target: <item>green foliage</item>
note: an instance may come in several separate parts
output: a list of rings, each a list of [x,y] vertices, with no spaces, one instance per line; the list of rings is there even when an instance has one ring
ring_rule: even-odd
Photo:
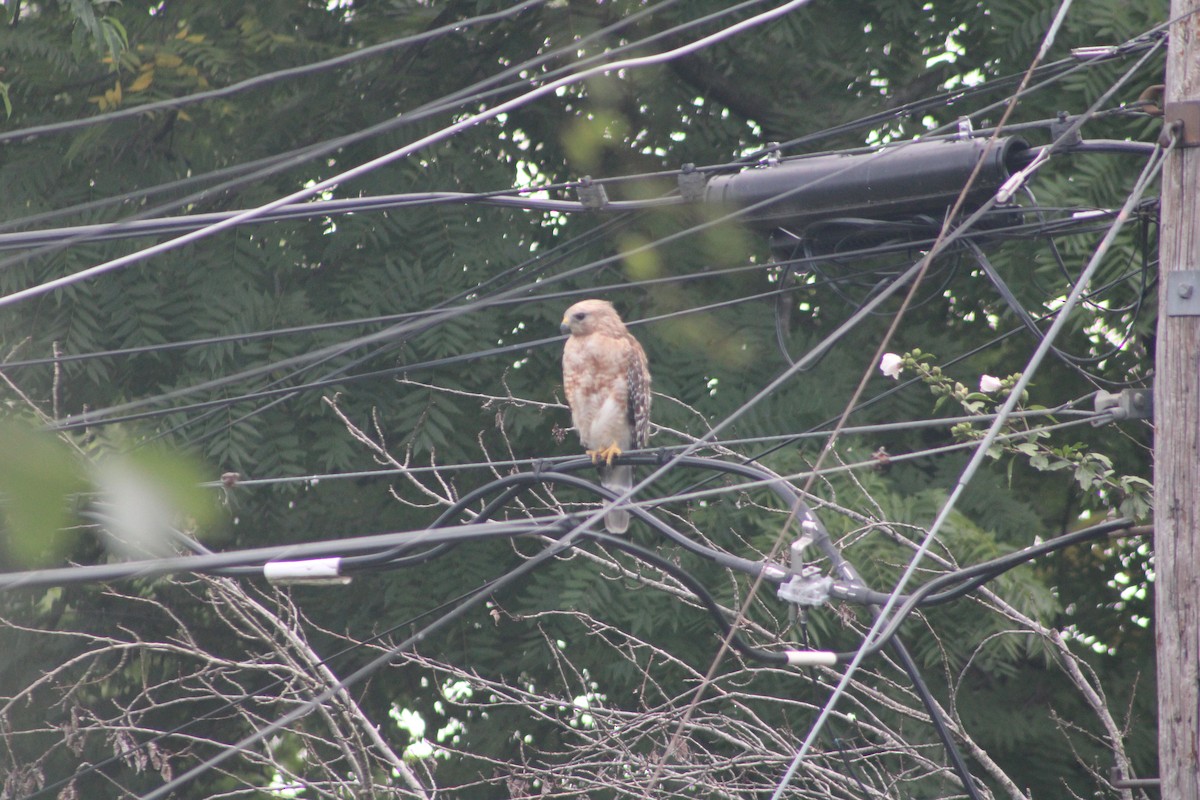
[[[80,467],[70,451],[51,436],[29,430],[24,424],[9,420],[0,426],[0,451],[11,455],[0,460],[0,512],[3,516],[3,562],[10,566],[25,567],[56,562],[68,550],[69,542],[62,532],[69,522],[73,495],[81,489],[83,484]]]
[[[123,424],[118,449],[137,455],[152,440],[197,454],[201,468],[136,467],[176,487],[232,472],[255,479],[374,469],[390,457],[412,468],[577,454],[559,383],[559,349],[523,344],[557,335],[561,312],[578,291],[612,298],[646,348],[654,374],[654,447],[686,442],[739,408],[788,366],[777,346],[774,298],[723,304],[779,288],[779,266],[716,274],[718,269],[769,264],[766,237],[725,222],[663,245],[659,239],[714,220],[708,210],[672,208],[625,218],[554,215],[450,204],[239,228],[5,311],[0,336],[6,360],[78,355],[243,334],[253,338],[5,370],[27,399],[59,418],[176,391],[187,393]],[[1058,1],[820,3],[683,61],[577,85],[330,191],[337,198],[415,191],[486,191],[713,164],[934,94],[1024,70],[1059,5]],[[434,774],[440,783],[494,787],[500,765],[567,764],[581,739],[579,695],[627,716],[676,706],[709,666],[719,638],[708,616],[654,585],[664,578],[620,555],[573,555],[536,574],[422,645],[422,655],[476,674],[472,701],[444,691],[453,667],[397,666],[355,695],[377,724],[395,707],[464,726]],[[572,53],[527,70],[521,88],[573,58],[642,39],[730,4],[711,0],[674,4],[589,44],[582,38],[643,8],[643,3],[569,0],[333,70],[181,108],[5,145],[0,155],[3,221],[35,227],[111,222],[185,193],[184,188],[32,224],[21,219],[285,153],[393,119],[537,55],[567,46]],[[1065,656],[1005,610],[1066,637],[1094,671],[1114,710],[1134,709],[1127,747],[1152,765],[1153,724],[1147,694],[1150,551],[1137,539],[1059,553],[990,582],[993,599],[952,602],[908,621],[901,632],[940,698],[1015,783],[1038,796],[1097,790],[1076,759],[1103,762],[1103,731],[1058,667]],[[219,3],[67,0],[0,26],[6,129],[19,129],[195,93],[509,7],[499,2]],[[865,372],[869,399],[850,425],[992,411],[1010,392],[1035,340],[1022,331],[953,366],[950,361],[1020,322],[963,251],[936,260],[892,346],[924,381],[897,393],[870,361],[898,302],[853,331],[819,363],[746,412],[722,437],[790,436],[837,418]],[[1084,525],[1110,508],[1140,518],[1148,514],[1148,430],[1072,428],[1049,437],[1014,423],[948,523],[918,582]],[[814,508],[874,588],[892,586],[963,468],[961,454],[887,463],[887,457],[978,439],[981,424],[844,437],[825,465],[877,461],[878,470],[826,475],[813,484]],[[413,471],[391,477],[226,488],[176,503],[198,520],[223,501],[230,507],[229,548],[422,528],[492,471]],[[225,647],[228,622],[211,599],[168,581],[104,592],[72,589],[4,599],[0,683],[31,686],[40,664],[66,664],[87,648],[30,630],[174,636],[172,615]],[[314,624],[303,629],[324,653],[403,623],[524,561],[532,543],[474,542],[407,571],[368,576],[341,590],[297,589],[291,597]],[[1126,280],[1082,308],[1061,342],[1095,377],[1052,365],[1037,374],[1022,408],[1052,407],[1092,391],[1092,380],[1142,382],[1152,361],[1153,281]],[[919,246],[896,256],[838,260],[796,278],[783,342],[794,357],[825,339],[886,277],[921,255]],[[253,207],[400,147],[496,100],[477,99],[184,205],[177,214]],[[812,708],[784,702],[824,702],[825,680],[727,662],[718,716],[741,723],[758,715],[784,751],[807,728]],[[988,258],[1032,316],[1048,313],[1070,285],[1100,234],[986,241]],[[787,512],[768,491],[747,490],[661,508],[682,530],[747,558],[761,558],[778,539]],[[42,469],[11,464],[0,475],[12,530],[59,530],[63,500],[83,479],[61,449],[37,437],[11,445],[45,457]],[[1111,208],[1120,203],[1141,164],[1125,155],[1052,158],[1030,184],[1040,207]],[[838,736],[884,750],[867,717],[922,747],[935,741],[927,725],[914,723],[907,679],[884,662],[855,687],[860,720]],[[1120,42],[1165,18],[1161,1],[1090,0],[1072,11],[1049,60],[1076,46]],[[1012,85],[801,145],[793,154],[914,136],[1006,96]],[[1116,58],[1021,99],[1014,123],[1082,112],[1130,62]],[[0,269],[3,294],[85,268],[148,243],[140,241],[86,243]],[[140,663],[95,661],[111,679],[80,694],[80,708],[116,705],[154,677],[170,683],[187,659],[164,651]],[[59,778],[112,752],[92,739],[76,754],[46,735],[5,756]],[[820,647],[854,649],[870,619],[860,608],[835,606],[809,612],[804,635]],[[1120,238],[1094,284],[1153,270],[1154,228],[1147,216]],[[634,538],[686,566],[730,609],[744,601],[748,583],[634,527]],[[785,476],[807,472],[823,440],[732,447]],[[767,589],[750,611],[754,639],[770,649],[803,637]],[[594,507],[586,493],[541,487],[503,506],[499,517]],[[1156,122],[1114,113],[1087,124],[1085,137],[1152,140]],[[544,716],[490,696],[489,680],[558,698]],[[417,314],[479,299],[519,286],[517,301],[433,320]],[[267,785],[273,776],[234,765],[228,785],[195,787],[192,797]],[[890,794],[939,798],[959,792],[943,777],[924,775]],[[735,764],[739,793],[758,791],[778,778],[776,767]],[[610,185],[613,200],[674,191],[671,178]],[[677,470],[646,491],[663,498],[709,476]],[[192,714],[183,685],[155,721],[165,730]],[[29,534],[16,535],[12,557],[63,559]],[[735,741],[698,738],[694,756],[741,758]],[[1160,80],[1161,58],[1136,77],[1114,106]],[[337,352],[348,339],[401,323],[406,332]],[[637,758],[661,758],[657,729],[629,746]],[[280,742],[279,762],[303,772],[298,739]],[[139,786],[154,777],[122,761],[114,779]],[[241,399],[243,395],[329,380],[319,390]],[[89,536],[69,554],[83,561],[104,557]],[[283,359],[328,352],[317,366],[276,367]],[[974,391],[983,374],[1001,376],[997,393]],[[73,434],[92,453],[102,433]],[[213,737],[234,738],[245,721],[233,721]],[[511,344],[523,348],[500,356],[471,356]],[[1046,129],[1022,132],[1035,145],[1049,141]],[[213,390],[192,388],[254,370]],[[829,771],[845,767],[829,741]],[[265,333],[329,323],[303,333]]]

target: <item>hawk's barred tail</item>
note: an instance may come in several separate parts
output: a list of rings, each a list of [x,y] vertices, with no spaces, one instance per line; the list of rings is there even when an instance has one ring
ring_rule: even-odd
[[[633,467],[628,465],[619,465],[602,470],[601,485],[609,490],[622,494],[633,486]],[[608,533],[620,534],[626,532],[629,526],[630,514],[627,509],[612,509],[605,514],[605,526]]]

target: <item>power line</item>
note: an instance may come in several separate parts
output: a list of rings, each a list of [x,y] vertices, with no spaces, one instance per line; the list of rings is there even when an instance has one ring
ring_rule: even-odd
[[[258,207],[244,211],[200,229],[69,275],[0,297],[0,308],[101,275],[233,227],[292,203],[306,199],[406,157],[430,145],[443,141],[460,132],[513,110],[564,87],[610,72],[640,68],[665,63],[715,44],[741,32],[787,13],[804,4],[809,0],[791,0],[776,8],[731,25],[719,32],[655,55],[629,58],[590,68],[532,89],[515,98],[465,117],[434,133],[422,137],[411,143]]]
[[[442,464],[427,467],[411,466],[344,472],[272,477],[238,477],[235,482],[236,487],[255,487],[305,483],[314,484],[329,480],[353,480],[409,474],[417,475],[441,472],[449,473],[509,467],[552,465],[565,461],[574,460],[577,456],[493,460],[479,462]],[[993,420],[996,414],[981,414],[843,427],[843,435],[870,435],[954,426],[963,423],[983,423]],[[713,440],[710,445],[725,448],[783,440],[790,444],[803,439],[820,439],[829,436],[827,431],[811,431],[804,433],[781,434]],[[1073,410],[1076,401],[1053,408],[1021,411],[1009,415],[1009,419],[1034,419],[1050,416],[1074,416],[1084,421],[1094,422],[1107,415],[1092,411]],[[674,452],[686,448],[686,444],[651,447],[643,451],[624,451],[628,455],[647,455]],[[211,481],[201,485],[210,488],[219,488],[226,485],[221,481]],[[1035,428],[1026,433],[1035,433],[1048,428]],[[808,473],[799,473],[788,478],[804,477]],[[928,455],[932,451],[918,451],[917,455]],[[521,399],[515,398],[515,404],[526,404]],[[901,459],[914,454],[902,454]],[[502,402],[506,398],[494,398]]]
[[[882,608],[880,615],[864,640],[864,647],[860,647],[800,747],[774,794],[774,798],[781,797],[831,712],[845,690],[865,655],[865,647],[875,640],[887,623],[889,615],[923,557],[932,545],[959,498],[986,456],[987,451],[998,435],[1007,415],[1013,411],[1018,400],[1029,384],[1034,373],[1055,339],[1064,327],[1071,311],[1079,301],[1088,283],[1123,223],[1132,213],[1135,204],[1161,165],[1163,150],[1147,165],[1107,234],[1098,247],[1037,348],[994,422],[978,445],[951,492]]]
[[[151,102],[71,121],[47,124],[0,133],[0,143],[31,139],[41,136],[75,131],[88,127],[143,115],[158,111],[179,109],[193,104],[226,97],[286,80],[307,77],[361,60],[385,54],[402,47],[429,42],[444,35],[466,28],[514,18],[533,6],[545,4],[546,0],[524,0],[504,10],[456,21],[428,31],[361,48],[326,60],[280,70],[255,76],[224,87],[195,93],[187,96]]]
[[[472,192],[439,191],[354,197],[285,204],[271,211],[245,219],[245,224],[259,224],[408,208],[447,205],[476,204],[532,211],[570,213],[618,213],[648,210],[684,204],[686,200],[679,195],[631,200],[607,200],[600,204],[528,196],[534,193],[581,189],[591,185],[601,186],[666,177],[680,177],[684,170],[676,169],[606,178],[592,178],[529,187]],[[249,213],[250,208],[229,211],[198,213],[169,217],[135,217],[115,222],[39,229],[0,234],[0,251],[50,246],[59,250],[63,245],[171,235],[198,230]],[[1066,150],[1074,153],[1119,152],[1148,155],[1153,146],[1149,143],[1097,140],[1071,144]],[[783,159],[780,163],[801,161],[821,156],[875,153],[879,148],[854,148]],[[697,172],[720,172],[739,166],[736,162],[695,168]],[[1027,124],[1031,127],[1045,128],[1055,121],[1047,120]],[[1038,157],[1044,148],[1033,148],[1028,158]],[[927,141],[950,137],[935,137],[921,139]],[[972,139],[982,136],[982,131],[973,134]]]
[[[124,194],[118,197],[86,203],[67,209],[61,213],[95,209],[176,188],[181,188],[230,174],[247,173],[189,195],[136,213],[113,225],[117,226],[201,201],[216,192],[231,189],[270,176],[376,135],[394,130],[466,103],[480,102],[514,88],[523,88],[529,84],[523,77],[525,72],[562,55],[572,55],[589,42],[620,30],[640,18],[676,4],[680,0],[664,0],[658,4],[628,15],[573,42],[569,45],[524,61],[463,89],[421,106],[397,118],[388,119],[356,132],[277,155],[197,176],[191,176],[153,189]],[[613,48],[604,53],[576,60],[576,67],[601,61],[612,55],[670,35],[685,32],[766,0],[744,0],[744,2],[680,24],[654,35]],[[36,256],[58,252],[75,242],[68,240],[0,261],[0,269]],[[59,216],[61,212],[49,212],[1,224],[0,230]],[[543,73],[543,79],[568,73],[570,68],[565,67]],[[506,85],[495,86],[511,76],[519,79]]]
[[[477,204],[533,211],[554,211],[568,213],[594,213],[597,209],[578,201],[556,200],[524,196],[528,193],[581,186],[580,181],[550,186],[476,193],[438,192],[399,194],[285,204],[268,213],[251,215],[252,209],[194,214],[101,224],[0,234],[0,251],[40,246],[60,242],[68,238],[89,243],[99,241],[169,235],[200,230],[239,216],[247,223],[266,223],[354,213],[387,211],[402,208],[460,204]],[[682,204],[684,199],[677,197],[607,201],[602,210],[617,213],[634,210],[646,210]]]
[[[151,398],[132,401],[105,409],[99,409],[64,419],[59,427],[65,429],[90,425],[102,420],[115,421],[105,416],[131,411],[150,403],[170,400],[196,392],[216,388],[261,374],[342,354],[349,348],[392,339],[410,332],[403,324],[374,334],[366,335],[346,344],[330,346],[258,367],[249,368],[233,375],[214,379],[189,387],[168,391]],[[537,286],[544,286],[614,262],[619,259],[686,236],[694,232],[753,211],[765,204],[776,202],[778,198],[771,198],[760,203],[744,207],[725,216],[661,238],[655,242],[639,246],[629,253],[607,257],[568,271],[549,281],[543,281]],[[520,293],[518,288],[428,317],[424,325],[431,326],[447,319],[484,308]],[[489,357],[522,349],[522,345],[512,345],[439,360],[434,366],[443,366],[479,357]],[[341,382],[363,380],[429,367],[430,362],[368,373],[340,379]],[[253,394],[250,398],[286,396],[290,388],[264,390]],[[304,388],[322,388],[337,384],[340,380],[331,377],[306,384]],[[230,401],[226,400],[192,404],[175,410],[192,410],[216,406]],[[526,347],[543,345],[558,340],[551,338],[525,343]],[[895,154],[903,149],[903,143],[879,153]],[[976,212],[975,220],[990,211],[990,205],[985,205]],[[965,234],[970,225],[959,229],[959,235]],[[132,417],[120,416],[119,421],[127,421]],[[900,249],[910,249],[914,244],[910,243]]]
[[[639,288],[689,282],[773,269],[777,267],[792,269],[893,253],[904,253],[929,242],[915,239],[909,241],[793,258],[775,258],[770,261],[725,268],[710,268],[677,275],[635,280],[624,280],[619,283],[528,296],[496,298],[489,301],[489,307],[500,307],[580,297],[593,293],[609,293]],[[143,355],[204,346],[335,330],[342,328],[427,319],[432,310],[423,310],[220,335],[195,339],[116,349],[8,361],[0,364],[4,370],[69,363],[94,359]],[[1002,227],[987,227],[988,238],[1020,237],[1025,238],[1042,235],[1064,236],[1104,229],[1089,220],[1066,219],[1053,222],[1023,223]],[[872,268],[777,290],[781,294],[835,284],[859,275],[874,275],[879,270]],[[513,272],[523,271],[532,261],[513,268]],[[634,320],[631,325],[645,324],[646,320]],[[1066,214],[1079,209],[1059,209]],[[350,340],[345,346],[354,347],[356,342]],[[471,293],[477,292],[479,287],[472,287]]]

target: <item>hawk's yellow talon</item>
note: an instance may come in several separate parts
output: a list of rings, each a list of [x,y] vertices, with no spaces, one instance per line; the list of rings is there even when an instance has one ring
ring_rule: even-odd
[[[586,451],[592,459],[593,463],[597,463],[601,460],[605,461],[606,466],[611,466],[614,458],[622,454],[622,451],[615,441],[607,447],[602,449]]]

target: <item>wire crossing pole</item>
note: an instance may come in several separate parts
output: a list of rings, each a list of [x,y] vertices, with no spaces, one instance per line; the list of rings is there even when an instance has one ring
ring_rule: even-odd
[[[1157,334],[1155,412],[1155,609],[1159,726],[1159,764],[1162,797],[1177,800],[1200,800],[1200,149],[1194,144],[1200,141],[1200,5],[1200,0],[1171,0],[1171,18],[1178,20],[1169,30],[1164,131],[1173,130],[1177,147],[1167,155],[1162,177],[1160,253],[1160,301]]]

